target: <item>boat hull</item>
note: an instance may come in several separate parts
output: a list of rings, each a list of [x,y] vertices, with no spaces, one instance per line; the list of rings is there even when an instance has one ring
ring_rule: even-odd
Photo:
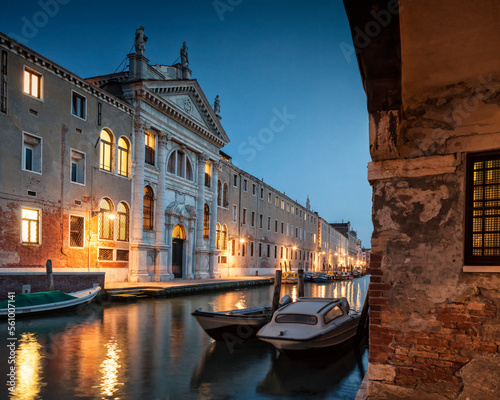
[[[74,292],[68,294],[75,297],[75,299],[52,303],[26,306],[22,307],[13,307],[14,312],[16,317],[29,317],[46,314],[72,311],[84,307],[94,300],[100,291],[101,287],[95,287],[95,288]],[[9,308],[2,308],[0,311],[0,318],[3,319],[7,318],[9,314]],[[15,306],[15,302],[12,303]]]
[[[223,341],[239,339],[244,340],[255,337],[260,328],[269,322],[271,311],[271,307],[257,307],[252,309],[227,311],[221,312],[207,312],[199,310],[194,311],[192,314],[197,320],[200,325],[209,336],[218,341]]]
[[[354,339],[356,334],[360,316],[357,315],[350,318],[340,326],[322,333],[312,338],[301,339],[299,338],[287,338],[279,336],[264,336],[259,332],[258,338],[269,343],[280,351],[292,355],[298,355],[302,353],[312,354],[317,352],[335,350],[350,344]]]

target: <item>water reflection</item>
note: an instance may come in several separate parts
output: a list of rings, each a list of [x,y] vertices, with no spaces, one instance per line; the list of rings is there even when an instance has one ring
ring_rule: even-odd
[[[191,314],[194,309],[223,310],[271,304],[273,290],[272,285],[223,293],[217,293],[167,299],[148,299],[132,304],[111,304],[94,308],[88,313],[16,321],[16,333],[20,339],[16,351],[17,360],[16,394],[9,399],[48,400],[74,399],[162,399],[272,399],[299,396],[302,389],[326,398],[353,398],[361,380],[358,364],[350,358],[338,360],[327,359],[327,365],[322,366],[291,362],[282,356],[276,357],[274,348],[256,339],[241,346],[224,343],[214,343],[198,324]],[[368,283],[368,277],[349,282],[339,281],[323,284],[305,283],[305,296],[333,297],[345,293],[353,308],[361,310]],[[297,285],[283,285],[281,295],[297,296]],[[8,359],[8,347],[0,346],[0,360]],[[9,365],[0,362],[0,376],[6,376]],[[335,397],[339,390],[348,390],[349,396]],[[5,322],[0,322],[0,331],[7,332]],[[318,387],[315,392],[309,385],[309,381]],[[329,371],[330,377],[322,371]]]
[[[112,338],[110,342],[105,345],[107,349],[106,359],[101,363],[99,368],[101,375],[101,396],[112,396],[117,390],[117,386],[124,384],[118,382],[118,371],[121,365],[119,361],[120,359],[119,353],[120,353],[116,339]]]
[[[16,354],[16,383],[15,390],[11,398],[14,400],[33,400],[41,398],[39,395],[42,388],[45,384],[42,377],[42,357],[41,352],[42,346],[38,341],[36,335],[32,333],[23,333],[20,337]]]

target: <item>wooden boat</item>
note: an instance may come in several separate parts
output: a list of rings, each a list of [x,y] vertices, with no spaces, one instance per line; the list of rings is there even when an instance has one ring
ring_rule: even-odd
[[[298,276],[297,272],[293,271],[286,271],[282,273],[281,283],[290,284],[294,284],[298,283]]]
[[[192,313],[200,325],[210,337],[216,340],[221,340],[248,339],[254,337],[260,328],[269,322],[272,313],[270,306],[258,307],[225,311],[217,311],[219,312],[197,310]]]
[[[294,353],[311,354],[317,351],[331,350],[348,343],[355,338],[360,318],[360,314],[354,311],[350,311],[349,305],[346,298],[331,298],[303,297],[293,303],[287,304],[277,310],[274,314],[272,320],[257,333],[257,338],[270,343],[279,350],[293,355]]]
[[[70,293],[66,293],[61,291],[37,292],[33,293],[17,294],[13,299],[5,300],[0,303],[0,318],[7,318],[8,315],[13,314],[17,317],[22,316],[30,316],[54,312],[60,312],[74,310],[85,306],[91,302],[102,289],[98,286],[93,288]]]

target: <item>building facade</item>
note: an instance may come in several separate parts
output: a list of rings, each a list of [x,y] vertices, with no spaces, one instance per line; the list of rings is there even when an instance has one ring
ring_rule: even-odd
[[[38,272],[50,258],[55,271],[90,272],[105,271],[107,281],[145,282],[241,275],[273,275],[275,269],[315,271],[351,267],[349,239],[324,221],[311,208],[308,198],[305,207],[283,193],[235,166],[220,149],[230,141],[221,124],[218,96],[211,105],[196,80],[192,79],[185,45],[181,50],[181,62],[173,65],[150,65],[145,55],[146,38],[143,26],[136,31],[134,52],[128,55],[129,69],[122,72],[85,79],[79,77],[4,35],[0,34],[2,58],[0,124],[3,142],[0,152],[0,217],[2,233],[0,241],[0,272]]]
[[[500,216],[500,56],[498,52],[500,3],[487,0],[475,1],[358,1],[344,0],[360,70],[368,101],[370,150],[372,159],[368,167],[368,177],[373,189],[373,234],[371,242],[370,333],[368,380],[368,399],[497,399],[500,377]]]

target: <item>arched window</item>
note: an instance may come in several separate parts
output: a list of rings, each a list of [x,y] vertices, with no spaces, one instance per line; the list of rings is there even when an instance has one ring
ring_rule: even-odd
[[[144,187],[143,208],[143,230],[153,230],[154,221],[153,217],[154,213],[154,194],[152,188],[149,186]]]
[[[217,187],[217,204],[218,206],[222,206],[222,184],[220,180],[218,180]]]
[[[111,172],[113,163],[113,154],[112,150],[113,144],[113,136],[110,131],[106,130],[102,130],[100,136],[100,169]]]
[[[222,226],[221,237],[221,249],[223,250],[227,250],[227,226],[225,225]]]
[[[124,241],[129,241],[129,227],[130,217],[129,208],[127,204],[123,202],[120,202],[117,207],[118,227],[117,240]]]
[[[217,223],[216,226],[216,248],[219,250],[221,250],[221,227],[219,223]]]
[[[208,204],[205,204],[204,209],[204,218],[203,237],[205,238],[209,238],[209,230],[210,216],[210,212]]]
[[[172,152],[168,160],[167,165],[167,172],[171,173],[189,180],[192,180],[192,169],[191,164],[188,158],[184,152],[180,150],[175,150],[177,151]]]
[[[118,174],[127,177],[129,176],[129,154],[130,148],[128,140],[122,137],[118,140]]]
[[[227,182],[224,182],[223,187],[222,202],[221,206],[226,208],[229,206],[228,195],[228,186]]]
[[[98,220],[99,238],[113,240],[113,235],[114,221],[113,206],[112,201],[104,197],[99,204],[100,210]]]

